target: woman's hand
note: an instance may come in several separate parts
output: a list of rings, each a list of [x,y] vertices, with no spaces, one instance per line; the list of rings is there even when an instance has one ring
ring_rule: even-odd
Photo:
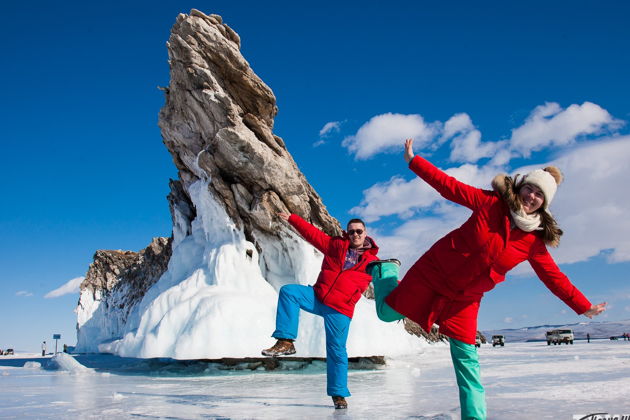
[[[594,318],[592,317],[598,315],[601,313],[606,310],[606,308],[607,302],[604,302],[597,305],[592,305],[590,309],[586,311],[583,315],[587,316],[589,318]]]
[[[289,220],[290,214],[281,212],[277,212],[278,216],[284,220],[287,221]]]
[[[408,163],[412,160],[414,156],[413,149],[413,138],[409,138],[405,140],[405,147],[404,158],[407,163]]]

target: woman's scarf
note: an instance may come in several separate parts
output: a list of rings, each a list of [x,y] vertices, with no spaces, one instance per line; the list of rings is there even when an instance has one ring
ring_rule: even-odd
[[[528,214],[521,208],[517,212],[510,210],[510,212],[513,221],[518,228],[526,232],[531,232],[535,230],[542,230],[541,223],[541,216],[537,213]]]

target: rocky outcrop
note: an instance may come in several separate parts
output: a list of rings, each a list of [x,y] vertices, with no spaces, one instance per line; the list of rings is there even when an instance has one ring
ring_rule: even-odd
[[[439,333],[438,327],[434,325],[429,332],[425,331],[420,325],[413,321],[407,318],[403,319],[405,330],[410,334],[423,338],[430,342],[448,342],[448,337],[443,334]]]
[[[78,311],[79,325],[78,351],[106,351],[133,357],[169,357],[179,359],[210,359],[259,356],[261,348],[269,347],[269,334],[274,330],[277,289],[288,283],[312,284],[317,277],[322,256],[296,234],[276,213],[283,212],[298,214],[331,235],[341,234],[340,224],[327,211],[321,199],[298,168],[281,138],[273,134],[273,122],[278,108],[272,91],[252,70],[240,52],[240,37],[219,17],[192,10],[189,15],[178,15],[167,44],[170,68],[170,85],[164,88],[165,104],[159,115],[159,124],[164,142],[178,170],[178,179],[170,181],[169,203],[173,224],[173,234],[168,247],[157,253],[165,258],[150,262],[146,251],[142,256],[120,251],[99,252],[83,285]],[[400,328],[392,327],[375,319],[373,305],[361,299],[357,306],[348,342],[349,357],[398,354],[416,350],[419,341]],[[307,313],[300,316],[301,333],[296,342],[303,357],[322,357],[324,349],[325,333],[319,319]]]
[[[96,251],[93,262],[90,266],[84,280],[80,286],[81,290],[98,291],[110,293],[114,291],[117,286],[121,286],[121,281],[134,292],[128,296],[130,306],[139,300],[150,286],[156,282],[166,269],[171,253],[171,238],[157,237],[144,249],[138,252],[115,250],[100,250]]]
[[[138,252],[115,250],[96,250],[93,262],[90,266],[84,280],[80,286],[81,295],[76,312],[78,313],[77,333],[78,337],[78,347],[85,351],[96,351],[93,341],[103,342],[118,338],[128,320],[130,312],[141,300],[147,291],[165,273],[171,254],[171,238],[158,237],[153,239],[148,247]]]
[[[181,254],[167,282],[177,283],[175,277],[189,271],[204,260],[225,242],[225,233],[234,228],[232,239],[238,242],[239,231],[256,250],[243,246],[243,265],[255,258],[263,278],[276,288],[304,272],[309,264],[296,262],[290,254],[295,251],[297,238],[277,215],[279,211],[296,213],[333,235],[341,233],[340,224],[329,215],[319,196],[301,173],[282,140],[272,132],[277,107],[273,92],[252,70],[240,52],[240,37],[217,15],[206,15],[193,9],[189,15],[182,14],[177,17],[167,44],[171,73],[170,84],[165,89],[165,104],[160,113],[159,122],[164,142],[178,170],[178,180],[170,180],[169,204],[173,225],[173,236],[164,248],[152,257],[155,243],[140,253],[125,251],[98,251],[81,288],[81,297],[78,308],[79,350],[94,349],[90,341],[106,342],[134,332],[141,324],[142,317],[156,297],[146,293],[165,271],[173,249],[187,238],[196,237]],[[209,284],[220,281],[215,278],[206,280]]]

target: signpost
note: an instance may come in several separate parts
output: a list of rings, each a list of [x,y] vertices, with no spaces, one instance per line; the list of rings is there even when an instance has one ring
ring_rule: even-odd
[[[53,338],[55,341],[55,355],[57,352],[57,340],[61,338],[61,334],[53,334]]]

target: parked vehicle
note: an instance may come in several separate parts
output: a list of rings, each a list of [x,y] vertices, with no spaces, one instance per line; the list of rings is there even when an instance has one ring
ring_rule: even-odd
[[[557,345],[564,343],[568,345],[569,344],[573,344],[574,336],[572,330],[568,329],[554,329],[556,330],[547,331],[546,336],[547,344],[550,345],[552,344]]]
[[[476,338],[475,345],[477,347],[481,347],[481,339],[478,335]]]
[[[14,350],[11,348],[4,350],[4,355],[14,355]]]
[[[492,338],[492,343],[493,347],[498,346],[496,345],[504,346],[505,340],[503,335],[493,335]]]

